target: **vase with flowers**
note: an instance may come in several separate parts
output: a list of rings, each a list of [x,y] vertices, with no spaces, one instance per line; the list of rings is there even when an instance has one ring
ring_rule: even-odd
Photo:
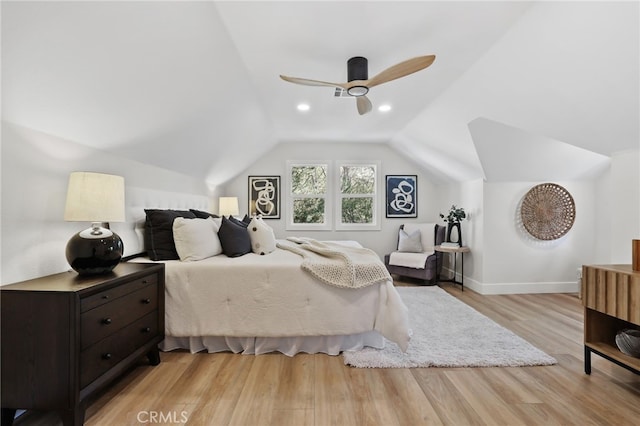
[[[463,208],[452,205],[449,211],[446,215],[442,213],[438,214],[447,224],[447,234],[446,241],[452,243],[456,243],[460,246],[462,246],[461,229],[460,222],[466,218],[467,216]]]

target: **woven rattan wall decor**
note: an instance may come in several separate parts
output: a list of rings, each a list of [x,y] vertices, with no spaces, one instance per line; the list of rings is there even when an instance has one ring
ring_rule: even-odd
[[[574,224],[576,211],[574,201],[571,195],[566,189],[559,185],[552,183],[544,183],[535,186],[528,191],[523,200],[521,207],[521,217],[525,230],[534,237],[541,240],[554,240],[559,238],[566,234]]]

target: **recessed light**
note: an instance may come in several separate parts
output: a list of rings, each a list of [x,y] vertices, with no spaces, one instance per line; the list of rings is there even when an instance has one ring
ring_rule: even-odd
[[[388,104],[383,104],[378,107],[378,111],[383,112],[387,112],[391,110],[391,106]]]
[[[301,103],[297,105],[297,109],[300,111],[308,111],[310,108],[309,104],[303,103]]]

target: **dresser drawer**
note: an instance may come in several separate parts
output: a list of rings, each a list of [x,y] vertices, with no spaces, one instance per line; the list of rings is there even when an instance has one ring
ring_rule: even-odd
[[[146,276],[118,286],[84,298],[80,300],[81,312],[85,312],[89,310],[110,302],[118,298],[133,292],[141,288],[151,284],[157,284],[158,279],[157,274],[151,274]]]
[[[158,311],[153,311],[142,318],[127,326],[92,346],[81,352],[80,359],[80,385],[82,388],[89,384],[137,349],[158,335]]]
[[[107,303],[81,314],[81,349],[84,349],[112,334],[131,323],[137,319],[158,308],[158,287],[156,283],[146,286],[124,296],[114,299]]]

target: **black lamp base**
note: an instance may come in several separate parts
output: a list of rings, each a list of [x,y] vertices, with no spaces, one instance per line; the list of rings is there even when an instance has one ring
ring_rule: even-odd
[[[66,258],[71,267],[81,275],[96,275],[109,273],[116,267],[122,258],[123,250],[123,243],[119,236],[110,230],[105,228],[99,228],[93,227],[75,234],[69,241],[66,247]]]

